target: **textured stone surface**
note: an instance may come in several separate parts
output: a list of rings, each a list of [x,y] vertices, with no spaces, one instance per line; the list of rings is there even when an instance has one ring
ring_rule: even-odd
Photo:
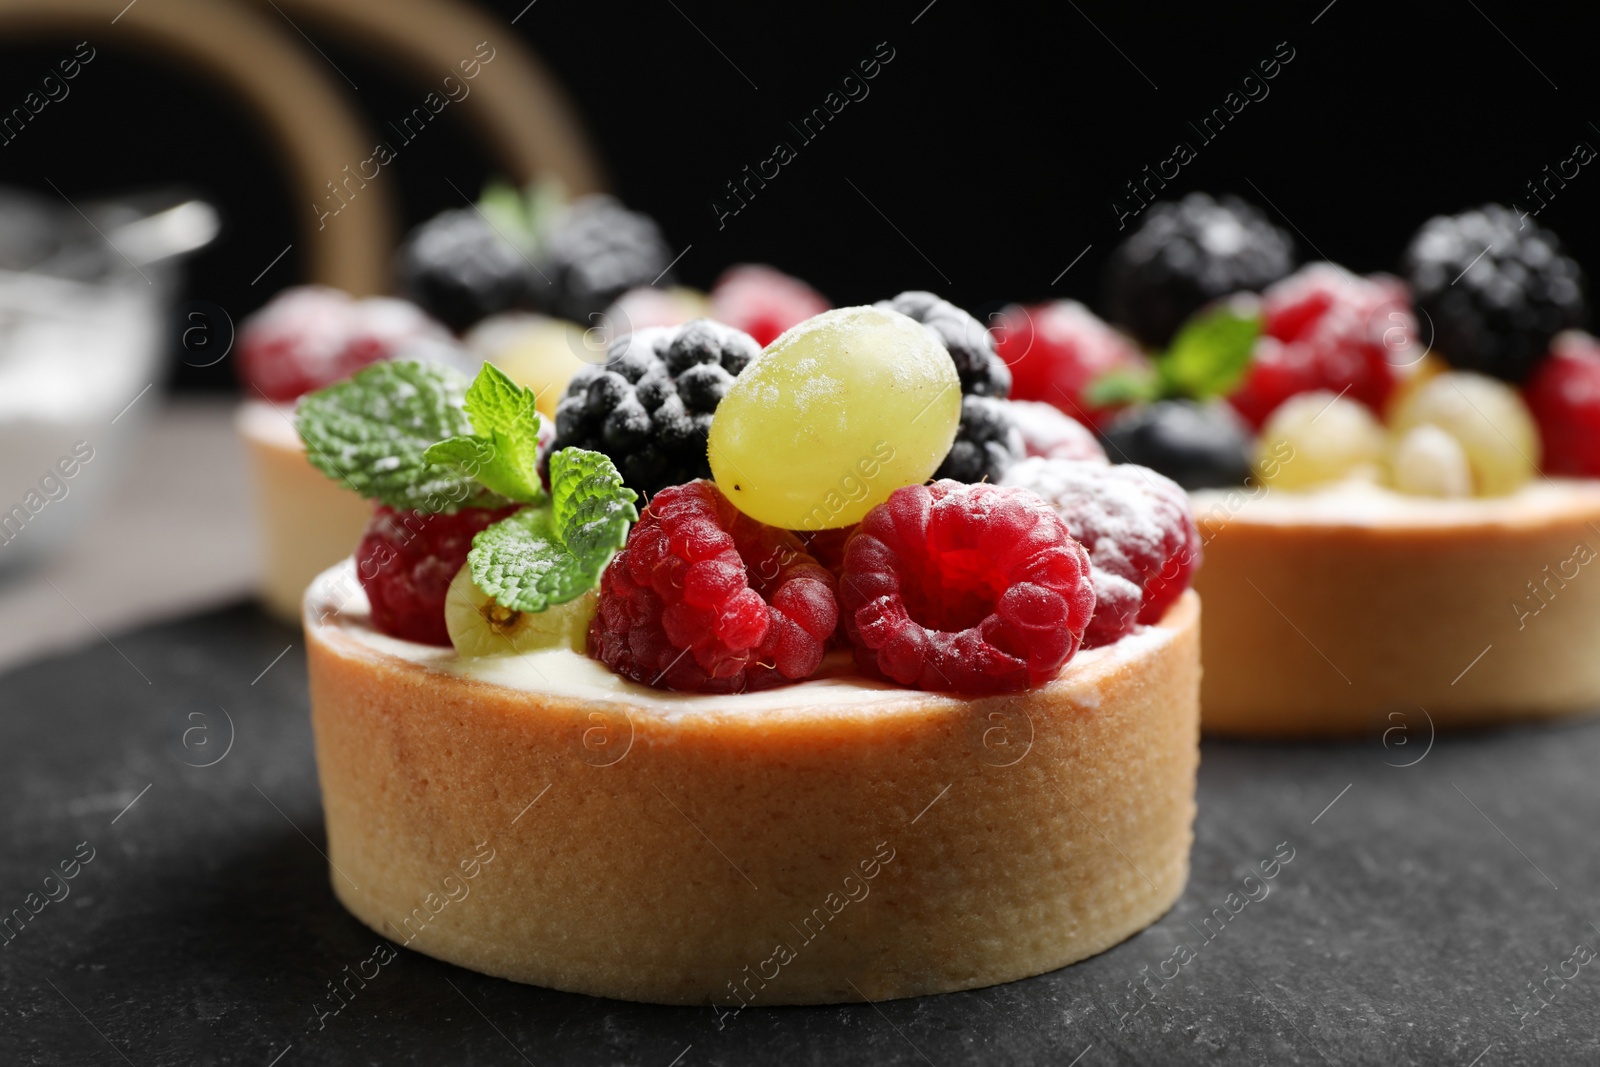
[[[47,873],[87,840],[95,857],[0,950],[0,1062],[91,1064],[391,1064],[619,1064],[858,1063],[1007,1064],[1214,1063],[1535,1064],[1600,1058],[1600,959],[1585,966],[1523,1025],[1514,1007],[1532,1001],[1527,984],[1566,970],[1579,942],[1600,949],[1600,855],[1591,844],[1599,810],[1600,723],[1586,722],[1428,740],[1422,716],[1388,741],[1331,746],[1208,744],[1204,749],[1193,877],[1179,905],[1152,928],[1100,956],[1046,976],[975,992],[873,1005],[746,1010],[720,1028],[712,1010],[641,1006],[513,985],[400,951],[335,1015],[326,983],[372,962],[378,939],[335,903],[325,870],[299,635],[244,607],[129,633],[0,677],[0,816],[9,824],[0,858],[0,915],[42,900]],[[1139,1014],[1141,968],[1153,976],[1182,940],[1193,953]],[[1245,878],[1291,848],[1294,857],[1269,881]],[[1256,895],[1224,924],[1207,916]]]

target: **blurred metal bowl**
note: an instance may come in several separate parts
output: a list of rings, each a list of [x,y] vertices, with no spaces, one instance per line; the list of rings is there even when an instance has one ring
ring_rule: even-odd
[[[171,302],[179,257],[210,242],[220,228],[215,210],[201,201],[149,196],[75,206],[0,186],[0,570],[64,546],[112,492],[138,432],[156,409],[154,401],[165,376]]]

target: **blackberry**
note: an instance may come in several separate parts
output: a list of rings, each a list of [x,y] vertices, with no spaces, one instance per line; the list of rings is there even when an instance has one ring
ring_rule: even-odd
[[[557,217],[540,243],[535,293],[545,310],[571,321],[587,324],[626,291],[635,287],[672,283],[666,272],[673,257],[656,223],[646,215],[630,211],[611,196],[595,194],[578,199]]]
[[[1294,265],[1293,244],[1288,234],[1272,224],[1258,209],[1230,195],[1217,199],[1197,191],[1176,202],[1157,202],[1149,208],[1140,224],[1111,254],[1105,279],[1104,304],[1109,320],[1122,326],[1150,348],[1165,348],[1184,321],[1207,303],[1239,291],[1258,291],[1290,273]]]
[[[494,230],[474,208],[448,210],[413,228],[399,254],[399,272],[402,291],[420,306],[459,334],[491,314],[529,305],[533,294],[533,276],[529,261],[515,244]]]
[[[905,291],[892,299],[878,302],[877,307],[901,313],[924,325],[936,334],[955,362],[963,394],[1003,398],[1009,397],[1011,385],[1010,370],[997,354],[993,337],[983,325],[964,310],[930,293],[922,291]]]
[[[1108,454],[1113,463],[1132,463],[1152,468],[1187,489],[1229,487],[1243,484],[1251,471],[1252,440],[1248,428],[1230,408],[1220,403],[1202,404],[1191,399],[1163,400],[1122,412],[1107,425],[1102,434]]]
[[[748,334],[701,318],[679,327],[656,327],[635,331],[611,343],[604,364],[584,367],[574,375],[557,409],[555,436],[547,452],[574,446],[601,452],[611,457],[629,486],[647,495],[711,475],[706,446],[712,415],[740,371],[762,351]]]
[[[1025,444],[1019,427],[1009,411],[1007,401],[985,396],[965,395],[962,399],[962,412],[957,436],[948,453],[933,477],[968,483],[990,482],[996,484],[1010,467],[1025,456]]]
[[[961,419],[954,444],[934,476],[968,483],[997,482],[1007,468],[1026,454],[1020,430],[1004,403],[1012,385],[1010,370],[998,356],[993,336],[970,313],[926,291],[906,291],[875,306],[904,314],[925,326],[940,340],[955,364],[963,395]]]
[[[1414,236],[1405,254],[1403,268],[1412,285],[1415,305],[1432,322],[1434,346],[1453,367],[1487,374],[1514,383],[1522,383],[1550,349],[1550,342],[1560,330],[1581,326],[1585,318],[1584,277],[1578,264],[1563,254],[1556,236],[1504,206],[1489,203],[1474,211],[1430,219]]]

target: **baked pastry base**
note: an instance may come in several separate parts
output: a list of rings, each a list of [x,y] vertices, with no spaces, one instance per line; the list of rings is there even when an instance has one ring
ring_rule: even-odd
[[[288,412],[258,399],[241,405],[235,423],[245,448],[254,484],[257,528],[260,532],[261,557],[258,591],[264,606],[273,615],[292,624],[298,621],[305,589],[320,572],[352,553],[372,513],[373,504],[328,478],[309,463]]]
[[[1203,728],[1210,733],[1244,736],[1331,737],[1379,733],[1400,725],[1419,746],[1429,731],[1561,716],[1600,707],[1600,565],[1600,482],[1546,480],[1505,498],[1448,501],[1407,498],[1352,486],[1322,494],[1265,496],[1239,503],[1249,492],[1195,494],[1206,559],[1193,580],[1205,603]]]
[[[618,680],[611,695],[553,683],[548,693],[486,682],[450,670],[451,655],[373,637],[348,564],[325,573],[307,593],[305,615],[313,719],[334,891],[355,916],[382,935],[463,967],[556,989],[649,1002],[717,1005],[720,1019],[744,1004],[804,1004],[887,999],[979,987],[1042,973],[1105,950],[1154,921],[1178,899],[1187,878],[1198,757],[1199,599],[1188,593],[1160,625],[1074,660],[1056,682],[1021,695],[970,701],[860,682],[823,682],[727,698],[666,696]],[[865,699],[830,699],[842,685],[880,690]]]

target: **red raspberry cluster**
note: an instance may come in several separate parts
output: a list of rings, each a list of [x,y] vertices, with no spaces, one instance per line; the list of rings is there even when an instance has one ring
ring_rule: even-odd
[[[1398,380],[1398,369],[1420,358],[1422,351],[1416,343],[1416,325],[1405,284],[1388,276],[1357,277],[1330,263],[1314,263],[1268,288],[1262,295],[1264,327],[1245,381],[1228,400],[1256,430],[1282,402],[1297,394],[1319,390],[1343,394],[1381,413]]]
[[[830,308],[828,300],[802,281],[768,266],[748,264],[732,267],[721,276],[710,294],[712,318],[747,333],[764,348],[787,329]]]
[[[355,551],[356,574],[370,602],[373,625],[381,632],[402,639],[447,647],[452,644],[445,623],[444,606],[449,584],[466,561],[475,534],[519,509],[516,505],[498,509],[467,507],[453,513],[429,513],[378,506]]]
[[[740,692],[804,679],[816,672],[839,619],[833,575],[812,558],[796,535],[757,522],[741,514],[710,481],[698,480],[657,493],[602,578],[599,608],[589,632],[589,653],[623,676],[648,685],[699,692]]]
[[[1076,419],[1098,428],[1119,409],[1092,403],[1087,394],[1089,386],[1107,372],[1124,371],[1137,377],[1149,373],[1150,363],[1136,344],[1075,301],[1064,300],[1028,307],[1013,305],[1003,310],[996,325],[997,352],[1012,372],[1011,399],[1047,402]]]
[[[1174,482],[1151,470],[1137,466],[1030,458],[1010,469],[1004,483],[1034,491],[1056,509],[1072,536],[1088,551],[1097,599],[1095,613],[1083,640],[1087,648],[1108,644],[1127,634],[1137,624],[1156,624],[1187,587],[1201,556],[1201,541],[1186,492]]]
[[[976,695],[1022,690],[1052,680],[1078,648],[1096,604],[1088,557],[1053,510],[1037,495],[1026,490],[944,481],[901,488],[866,516],[847,546],[839,599],[857,663],[866,673],[920,688]]]
[[[414,305],[402,300],[378,297],[357,301],[341,291],[318,286],[304,286],[285,290],[242,324],[238,340],[238,371],[243,382],[274,402],[287,403],[306,393],[341,380],[372,363],[393,357],[404,346],[414,343],[436,347],[450,344],[448,332]]]
[[[1573,331],[1558,335],[1547,358],[1540,363],[1524,387],[1526,400],[1539,426],[1543,447],[1543,468],[1547,474],[1579,477],[1600,478],[1600,342],[1593,336]]]

